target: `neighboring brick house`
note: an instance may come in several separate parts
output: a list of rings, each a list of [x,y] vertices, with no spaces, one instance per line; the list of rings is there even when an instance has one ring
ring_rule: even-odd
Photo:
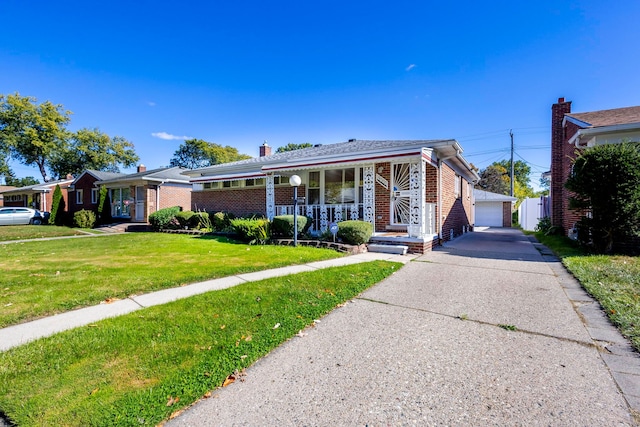
[[[17,187],[12,186],[0,185],[0,207],[4,206],[4,197],[3,192],[15,189]]]
[[[359,219],[373,223],[376,234],[371,241],[390,241],[406,244],[413,253],[428,251],[442,239],[446,240],[464,233],[473,225],[473,185],[479,178],[478,174],[462,156],[462,149],[456,140],[376,141],[350,140],[342,143],[323,145],[282,153],[271,154],[271,148],[266,143],[260,147],[260,157],[188,171],[183,174],[190,176],[193,185],[192,209],[229,212],[239,215],[258,213],[271,218],[276,215],[293,213],[293,190],[288,178],[295,174],[301,177],[299,214],[313,218],[311,231],[316,232],[326,231],[330,223],[350,219]]]
[[[60,185],[65,207],[65,212],[68,206],[68,187],[73,181],[72,176],[65,179],[29,186],[21,187],[6,191],[3,191],[4,198],[3,202],[5,206],[18,207],[30,207],[48,213],[51,209],[53,195],[56,185]]]
[[[569,234],[575,224],[581,217],[581,213],[569,209],[569,200],[571,193],[564,186],[570,174],[573,162],[579,151],[585,148],[603,144],[619,143],[623,141],[640,141],[640,106],[612,109],[581,113],[571,113],[571,102],[559,97],[558,103],[552,105],[551,168],[551,184],[550,191],[552,224],[557,227],[561,227],[565,234]]]
[[[129,220],[139,222],[147,222],[149,215],[160,209],[173,206],[180,206],[187,211],[191,206],[191,192],[192,186],[186,176],[182,174],[186,169],[178,167],[169,167],[147,170],[144,165],[139,165],[135,174],[123,174],[115,177],[94,182],[98,186],[104,185],[108,189],[111,203],[111,213],[114,219]],[[88,197],[84,193],[82,197]],[[88,182],[91,178],[86,178]]]
[[[69,201],[68,210],[71,215],[80,210],[90,210],[96,212],[98,207],[100,187],[102,181],[123,177],[127,174],[92,170],[86,170],[69,185]]]

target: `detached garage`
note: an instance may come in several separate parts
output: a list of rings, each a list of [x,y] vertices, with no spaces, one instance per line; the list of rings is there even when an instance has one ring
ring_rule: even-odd
[[[511,227],[511,214],[513,210],[513,206],[517,198],[500,194],[487,192],[482,190],[474,189],[474,198],[475,202],[474,207],[474,226],[479,227]]]

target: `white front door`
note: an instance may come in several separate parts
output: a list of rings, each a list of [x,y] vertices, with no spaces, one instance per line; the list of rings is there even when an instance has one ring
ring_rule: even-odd
[[[391,176],[392,180],[391,187],[391,225],[409,225],[410,221],[410,164],[407,163],[392,164],[392,172]]]
[[[135,213],[135,221],[144,221],[145,206],[146,192],[144,186],[136,186],[136,190]]]

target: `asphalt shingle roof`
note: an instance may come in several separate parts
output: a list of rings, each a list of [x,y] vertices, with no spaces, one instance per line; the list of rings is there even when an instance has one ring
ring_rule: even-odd
[[[565,115],[588,124],[588,127],[597,127],[618,125],[632,123],[640,123],[640,106],[633,107],[629,107],[581,113],[570,113]]]

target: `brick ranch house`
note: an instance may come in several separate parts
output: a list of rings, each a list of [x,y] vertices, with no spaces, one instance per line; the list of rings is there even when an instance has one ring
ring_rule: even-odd
[[[570,192],[564,186],[570,174],[573,162],[580,150],[602,144],[613,144],[625,141],[640,141],[640,106],[579,113],[571,113],[571,101],[567,101],[563,98],[559,98],[557,103],[552,105],[551,168],[551,184],[550,191],[552,224],[557,227],[561,227],[566,236],[573,229],[575,224],[582,217],[580,213],[569,209]]]
[[[191,185],[188,178],[183,175],[184,168],[170,167],[147,170],[144,165],[139,165],[136,173],[128,174],[87,170],[71,183],[69,190],[69,212],[73,213],[83,209],[96,211],[99,203],[99,188],[104,185],[108,189],[111,205],[111,216],[116,220],[147,222],[150,214],[160,209],[173,206],[180,206],[184,209],[189,209],[191,205]]]
[[[409,251],[421,253],[432,249],[441,239],[448,240],[469,230],[473,223],[473,185],[479,178],[478,174],[462,156],[462,148],[456,140],[424,140],[390,141],[351,140],[341,143],[316,146],[304,149],[274,154],[266,143],[260,147],[260,157],[183,172],[193,184],[192,208],[215,212],[220,211],[243,215],[254,213],[264,214],[269,218],[279,215],[293,213],[293,189],[289,183],[289,176],[298,175],[303,180],[298,190],[299,198],[305,197],[298,206],[298,214],[313,218],[311,232],[320,233],[327,230],[330,223],[350,219],[364,220],[373,223],[375,232],[372,242],[392,242],[409,246]]]
[[[39,184],[11,189],[7,191],[3,191],[4,201],[4,206],[11,207],[27,207],[36,209],[40,211],[47,212],[51,210],[53,195],[56,185],[60,185],[61,193],[64,201],[65,207],[68,207],[68,187],[73,181],[73,177],[67,177],[66,179],[51,181],[43,184]]]

